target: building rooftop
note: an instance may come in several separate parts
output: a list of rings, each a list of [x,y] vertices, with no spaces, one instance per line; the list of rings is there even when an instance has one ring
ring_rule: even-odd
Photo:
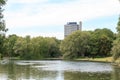
[[[76,22],[68,22],[67,25],[76,25],[78,23]]]

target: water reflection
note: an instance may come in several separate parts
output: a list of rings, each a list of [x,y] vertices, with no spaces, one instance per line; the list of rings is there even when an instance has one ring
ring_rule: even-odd
[[[120,69],[118,67],[114,66],[113,65],[114,71],[113,69],[112,75],[113,79],[111,80],[120,80]]]
[[[64,80],[111,80],[111,76],[110,78],[111,74],[109,73],[100,73],[102,72],[98,73],[94,72],[96,73],[84,72],[80,73],[82,72],[65,72],[64,75]]]
[[[12,61],[7,64],[3,64],[5,65],[1,64],[0,67],[0,80],[63,80],[63,79],[61,74],[63,73],[56,71],[46,71],[36,68],[31,67],[34,65],[22,65],[14,64],[17,62],[15,61],[16,62]],[[38,64],[33,64],[36,65]]]
[[[81,62],[65,61],[9,61],[9,62],[4,64],[0,64],[0,80],[120,80],[120,69],[115,67],[112,68],[111,64],[107,63],[102,63],[86,62]]]

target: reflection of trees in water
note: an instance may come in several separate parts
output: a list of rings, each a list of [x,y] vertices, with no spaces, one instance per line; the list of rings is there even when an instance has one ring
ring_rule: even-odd
[[[109,73],[100,72],[102,73],[95,73],[79,72],[66,72],[54,71],[50,71],[42,70],[42,68],[33,67],[33,66],[37,66],[37,64],[35,65],[18,65],[13,63],[15,62],[11,62],[8,64],[3,64],[5,65],[0,64],[0,75],[2,74],[3,74],[7,75],[7,79],[5,80],[21,80],[25,79],[28,80],[32,79],[39,80],[45,80],[43,79],[48,80],[120,80],[120,69],[115,67],[113,68],[113,72],[111,73],[107,72]],[[1,76],[0,76],[0,80],[1,80]],[[40,66],[39,64],[38,66]]]
[[[20,80],[25,79],[30,80],[28,79],[42,80],[43,79],[56,80],[57,76],[58,76],[58,72],[56,71],[52,72],[54,71],[45,71],[38,69],[40,68],[36,69],[38,68],[33,68],[32,65],[17,65],[13,63],[15,62],[10,62],[10,63],[3,65],[0,64],[0,74],[4,73],[4,74],[8,76],[7,79],[8,80]]]
[[[10,61],[7,66],[8,73],[7,74],[9,79],[16,80],[15,73],[16,75],[15,67],[14,63],[11,61]]]
[[[112,78],[110,76],[112,75],[109,73],[94,73],[80,72],[65,72],[64,75],[64,80],[110,80]]]
[[[52,80],[56,80],[57,75],[57,71],[53,72],[54,71],[46,71],[34,69],[32,69],[32,75],[33,79],[42,80],[42,79],[46,79],[47,80],[47,79]]]
[[[16,75],[15,66],[12,61],[8,61],[10,62],[4,64],[0,64],[0,74],[3,75],[1,74],[8,76],[5,78],[9,79],[16,80],[15,73]],[[1,77],[2,77],[2,76],[1,75]]]
[[[111,80],[120,80],[120,68],[114,66],[113,68],[114,68],[112,75],[113,75],[113,79]]]

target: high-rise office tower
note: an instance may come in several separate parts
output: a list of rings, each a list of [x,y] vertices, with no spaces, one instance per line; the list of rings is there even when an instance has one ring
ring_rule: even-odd
[[[82,30],[82,22],[80,21],[78,25],[77,22],[69,22],[65,25],[64,26],[64,37],[68,36],[69,35],[73,32],[78,30]]]

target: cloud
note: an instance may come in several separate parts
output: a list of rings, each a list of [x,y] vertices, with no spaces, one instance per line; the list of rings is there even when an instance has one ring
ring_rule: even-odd
[[[9,0],[7,4],[5,14],[6,24],[8,28],[21,27],[34,27],[38,26],[42,28],[43,27],[63,25],[67,22],[70,21],[84,21],[101,17],[114,15],[118,15],[120,12],[120,6],[118,1],[116,0],[82,0],[76,0],[69,2],[67,2],[55,3],[49,2],[53,0]],[[18,10],[13,10],[15,9],[13,8],[18,6],[14,4],[18,4],[18,3],[21,5],[18,5],[23,7],[16,9]]]

